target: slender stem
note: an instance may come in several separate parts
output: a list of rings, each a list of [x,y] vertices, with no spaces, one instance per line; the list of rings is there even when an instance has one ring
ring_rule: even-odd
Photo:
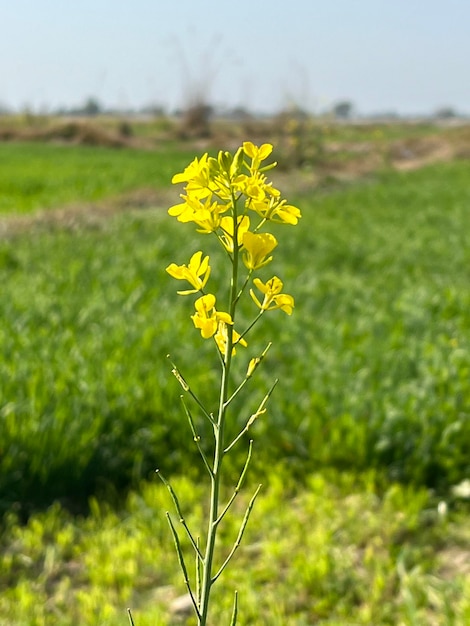
[[[261,309],[260,311],[255,318],[249,325],[241,334],[239,338],[239,341],[244,338],[251,329],[258,321],[263,314],[265,310],[266,309]]]
[[[241,438],[249,429],[256,419],[266,411],[265,406],[269,398],[278,382],[277,378],[271,388],[265,396],[259,406],[256,412],[251,415],[242,431],[236,436],[224,451],[227,454],[232,448]]]
[[[235,553],[239,547],[251,513],[256,499],[261,489],[262,485],[260,484],[256,490],[249,503],[244,516],[237,538],[229,554],[213,578],[212,583],[216,581],[228,564]]]
[[[164,484],[167,488],[173,501],[176,510],[179,517],[179,522],[182,524],[195,551],[200,560],[203,560],[203,556],[200,551],[198,547],[197,543],[192,534],[186,522],[181,510],[178,499],[175,492],[170,484],[160,472],[158,469],[156,472]]]
[[[225,413],[226,409],[225,405],[225,401],[228,394],[228,376],[230,368],[230,364],[231,345],[229,346],[230,352],[227,352],[222,373],[221,385],[219,403],[219,410],[217,426],[214,428],[215,440],[214,462],[211,479],[210,509],[207,536],[206,549],[204,559],[203,578],[201,592],[201,600],[199,608],[198,622],[199,626],[205,626],[207,621],[211,588],[213,583],[212,578],[212,568],[217,532],[217,523],[219,503],[220,479],[220,469],[222,464],[224,453],[224,447],[223,442]],[[232,344],[229,338],[227,344]]]
[[[129,607],[127,610],[129,621],[131,626],[134,626],[134,621],[132,615],[131,610]]]
[[[238,610],[238,593],[239,592],[235,591],[234,598],[234,602],[232,616],[230,624],[230,626],[236,626]]]
[[[207,457],[202,448],[200,442],[201,439],[196,430],[195,424],[190,411],[185,402],[183,396],[180,396],[183,406],[186,415],[193,435],[193,439],[197,447],[201,457],[208,472],[211,477],[212,475],[212,469],[209,464]]]
[[[236,297],[236,303],[240,299],[248,283],[252,273],[252,270],[250,270],[247,275],[243,284],[238,293]]]
[[[196,542],[197,550],[195,558],[195,566],[196,588],[196,602],[198,607],[200,607],[201,599],[201,583],[202,575],[201,577],[202,569],[202,562],[199,557],[198,553],[200,553],[200,544],[199,537],[197,537]]]
[[[221,521],[230,508],[234,501],[240,491],[242,485],[249,465],[251,460],[253,441],[254,440],[250,440],[247,458],[246,460],[237,484],[231,497],[217,519],[216,524],[218,525]]]
[[[187,588],[188,592],[196,613],[200,620],[200,611],[193,593],[189,579],[185,562],[181,546],[178,535],[172,521],[169,513],[167,511],[166,515],[173,537],[178,558],[179,562],[183,575],[185,584]]]
[[[176,365],[172,362],[169,355],[167,355],[168,360],[169,359],[172,366],[172,372],[173,374],[180,384],[185,392],[189,393],[201,409],[206,418],[214,425],[214,420],[212,414],[208,413],[203,404],[192,390],[189,385],[183,377],[180,372]]]
[[[227,400],[229,396],[230,372],[233,344],[232,326],[229,326],[227,334],[227,343],[225,347],[225,353],[222,363],[222,370],[217,421],[214,425],[215,448],[211,479],[210,507],[205,556],[204,561],[201,597],[198,614],[198,626],[206,626],[208,614],[211,590],[214,580],[212,575],[213,561],[216,542],[219,512],[219,496],[221,480],[221,468],[225,452],[224,437],[225,423],[227,408]],[[233,234],[234,245],[229,305],[229,312],[234,322],[238,290],[238,262],[239,256],[238,239],[237,199],[232,191],[233,221],[234,225]]]

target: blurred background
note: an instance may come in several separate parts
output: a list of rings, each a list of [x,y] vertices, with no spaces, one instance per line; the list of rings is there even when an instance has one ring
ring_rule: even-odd
[[[171,480],[196,536],[207,518],[206,477],[180,404],[181,387],[171,373],[168,353],[201,399],[211,407],[218,390],[219,362],[212,343],[203,341],[191,322],[192,296],[181,298],[165,267],[186,264],[197,249],[211,255],[210,290],[220,290],[222,259],[217,240],[169,217],[166,209],[179,202],[180,186],[171,186],[172,176],[207,151],[234,150],[244,141],[273,143],[277,168],[268,171],[274,184],[303,213],[299,227],[269,225],[279,242],[272,262],[260,271],[263,281],[277,274],[296,301],[292,317],[270,310],[236,355],[235,375],[241,380],[250,359],[274,343],[230,417],[226,434],[235,438],[276,378],[280,378],[267,409],[249,431],[255,443],[246,485],[220,537],[220,557],[231,549],[247,501],[259,482],[264,484],[238,554],[215,596],[213,623],[227,623],[234,589],[240,590],[240,625],[307,626],[319,625],[470,625],[470,187],[470,37],[470,4],[464,0],[289,0],[221,2],[206,0],[85,0],[69,3],[56,0],[0,1],[0,626],[121,625],[132,606],[136,626],[174,626],[191,622],[165,516],[173,503],[154,474],[157,467]],[[223,495],[229,497],[247,455],[246,435],[225,460]],[[205,452],[212,452],[210,430],[193,406]],[[250,297],[240,308],[240,322],[253,320]]]
[[[344,116],[396,116],[469,115],[470,88],[466,76],[470,53],[467,26],[470,19],[469,4],[460,0],[397,0],[393,3],[386,0],[333,1],[275,0],[269,3],[200,1],[138,0],[132,2],[100,0],[66,4],[53,0],[21,0],[2,6],[2,35],[0,43],[0,104],[3,111],[29,111],[33,113],[110,112],[141,114],[157,111],[174,114],[195,100],[211,106],[219,114],[247,113],[261,115],[276,113],[294,105],[309,113],[319,114],[334,111]]]

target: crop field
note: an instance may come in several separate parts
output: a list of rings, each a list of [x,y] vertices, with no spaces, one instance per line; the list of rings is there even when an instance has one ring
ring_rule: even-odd
[[[280,378],[266,413],[253,427],[254,457],[247,483],[264,485],[238,555],[216,598],[220,623],[228,623],[230,589],[240,589],[240,624],[293,625],[470,624],[470,540],[468,493],[470,474],[470,211],[469,160],[462,157],[402,172],[381,163],[377,170],[348,180],[326,174],[323,184],[307,186],[308,172],[280,172],[289,200],[303,210],[299,228],[277,227],[283,246],[269,270],[287,281],[297,304],[291,319],[276,311],[265,318],[242,360],[259,353],[270,339],[274,344],[249,389],[254,407],[242,407],[233,434],[244,424],[244,412],[257,406],[274,378]],[[178,225],[165,209],[178,201],[179,189],[168,190],[172,174],[182,169],[202,149],[172,142],[154,149],[110,148],[40,143],[0,143],[0,486],[0,625],[125,624],[127,606],[132,607],[136,626],[166,626],[185,622],[172,603],[184,590],[164,514],[172,502],[154,476],[157,467],[175,482],[193,520],[202,519],[202,468],[179,401],[181,389],[171,372],[167,354],[207,402],[217,385],[212,352],[192,326],[186,299],[180,298],[165,269],[170,262],[186,263],[199,246],[192,225]],[[228,469],[236,476],[245,453],[242,446]],[[123,194],[135,199],[141,190],[145,203],[119,202]],[[215,260],[218,250],[208,236],[207,249]]]
[[[154,152],[125,149],[118,150],[102,147],[98,150],[89,146],[74,146],[14,143],[0,144],[0,215],[11,212],[23,214],[43,209],[50,209],[77,202],[91,202],[143,187],[154,189],[167,185],[173,173],[183,166],[191,157],[191,153],[169,147],[165,150],[165,154],[157,158]]]

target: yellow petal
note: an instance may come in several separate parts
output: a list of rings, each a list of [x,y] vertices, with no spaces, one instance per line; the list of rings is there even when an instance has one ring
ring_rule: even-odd
[[[268,143],[264,143],[266,144],[261,145],[258,151],[258,156],[261,161],[265,159],[271,154],[273,149],[273,145]]]
[[[246,155],[250,157],[250,158],[254,158],[256,157],[257,149],[255,145],[252,142],[248,141],[247,142],[243,142],[243,149]]]

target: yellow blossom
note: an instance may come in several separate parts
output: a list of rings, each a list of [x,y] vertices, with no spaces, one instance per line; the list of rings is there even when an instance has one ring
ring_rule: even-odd
[[[280,200],[273,196],[273,197],[262,200],[255,199],[249,206],[264,219],[274,222],[296,225],[301,217],[301,212],[297,207],[286,204],[286,200]]]
[[[233,253],[234,249],[234,219],[230,216],[226,216],[221,219],[220,226],[222,230],[222,234],[220,238],[221,242],[229,253]],[[246,233],[250,224],[249,216],[238,216],[237,223],[237,242],[239,247],[241,247],[244,234]]]
[[[202,259],[202,251],[197,251],[191,258],[188,266],[184,265],[179,266],[174,263],[170,264],[165,270],[174,278],[182,280],[186,280],[195,288],[190,290],[178,291],[177,293],[181,295],[186,295],[196,293],[203,290],[210,275],[209,256]]]
[[[206,153],[199,159],[196,157],[185,169],[182,173],[175,174],[172,179],[173,184],[184,182],[188,183],[186,190],[195,192],[198,189],[203,195],[209,193],[208,188],[210,180],[210,170],[208,162],[208,154]]]
[[[200,329],[202,337],[206,339],[212,337],[217,331],[219,322],[223,322],[226,324],[233,324],[231,317],[228,313],[216,311],[215,307],[216,299],[213,294],[206,294],[197,299],[195,303],[196,313],[191,316],[191,318],[196,328]]]
[[[223,321],[219,321],[217,332],[214,337],[218,347],[221,354],[225,356],[227,350],[228,336],[228,332],[229,332],[227,323]],[[235,346],[238,344],[245,347],[249,344],[230,326],[232,335],[232,355],[236,355],[236,350]]]
[[[295,206],[286,204],[286,200],[281,200],[273,209],[270,214],[269,219],[274,222],[296,225],[301,216],[300,210]]]
[[[210,213],[205,209],[205,205],[201,203],[200,199],[188,196],[180,195],[184,202],[173,206],[168,209],[169,216],[170,215],[177,218],[181,223],[194,221],[195,216],[199,214],[201,219],[208,218]]]
[[[242,244],[243,242],[243,261],[246,267],[250,270],[255,270],[261,268],[272,260],[273,256],[268,256],[277,245],[277,240],[271,233],[262,233],[258,234],[248,231],[243,234]]]
[[[271,153],[273,149],[272,145],[267,143],[263,144],[259,147],[255,145],[251,142],[248,141],[243,143],[243,149],[246,155],[252,159],[251,170],[255,170],[259,169],[260,163],[268,157]]]
[[[249,202],[253,200],[263,201],[267,196],[272,197],[270,196],[280,197],[280,191],[274,188],[271,182],[267,182],[266,176],[257,171],[251,175],[241,174],[233,180],[233,186],[234,188],[246,196],[248,204],[248,208],[250,208]]]
[[[282,282],[276,275],[264,284],[258,277],[253,280],[254,285],[264,294],[264,298],[262,304],[258,299],[252,289],[250,290],[250,294],[255,303],[260,309],[265,310],[281,309],[289,315],[292,313],[294,306],[294,299],[290,295],[281,293],[283,286]]]

